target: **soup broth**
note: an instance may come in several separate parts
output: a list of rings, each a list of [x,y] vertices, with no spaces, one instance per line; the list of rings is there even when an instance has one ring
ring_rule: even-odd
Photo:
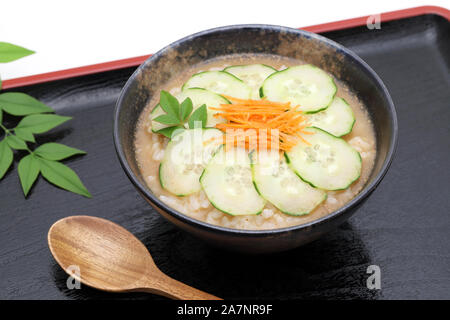
[[[353,92],[337,79],[333,77],[337,88],[336,96],[345,99],[352,109],[356,121],[351,132],[341,137],[350,144],[361,156],[362,164],[360,177],[346,189],[341,191],[327,191],[327,198],[311,212],[305,215],[295,216],[284,214],[268,202],[260,214],[254,215],[233,216],[222,212],[211,205],[204,191],[182,197],[178,197],[168,192],[161,187],[158,176],[160,163],[163,158],[165,149],[169,139],[164,136],[151,131],[150,112],[158,104],[159,96],[153,97],[141,114],[135,134],[135,151],[140,170],[150,190],[162,201],[179,212],[196,219],[212,224],[230,228],[256,230],[282,228],[307,223],[327,215],[343,206],[358,194],[366,183],[372,171],[376,154],[376,145],[374,129],[366,108]],[[231,56],[205,62],[191,67],[160,89],[175,94],[179,93],[183,84],[194,74],[203,71],[221,70],[230,65],[265,64],[281,70],[291,66],[303,65],[301,61],[275,56],[259,54],[250,56],[244,55]]]

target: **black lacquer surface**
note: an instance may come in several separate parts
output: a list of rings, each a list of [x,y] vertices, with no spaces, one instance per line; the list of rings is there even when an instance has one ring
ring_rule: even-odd
[[[121,88],[134,69],[125,69],[17,89],[31,94],[55,108],[59,114],[74,116],[73,120],[37,140],[42,142],[56,139],[68,145],[86,150],[88,154],[65,162],[77,172],[93,195],[93,199],[87,199],[55,188],[40,179],[27,200],[23,199],[17,174],[17,162],[0,183],[0,299],[154,299],[159,297],[146,294],[108,294],[84,287],[80,290],[69,290],[66,286],[66,276],[50,255],[45,238],[50,224],[63,217],[76,214],[96,215],[117,222],[135,234],[149,248],[158,266],[174,278],[227,299],[245,298],[256,299],[270,298],[349,299],[450,298],[450,198],[448,188],[450,181],[450,45],[449,41],[450,25],[443,17],[428,15],[381,24],[381,30],[370,30],[362,27],[326,33],[324,35],[346,46],[362,57],[380,76],[388,88],[396,106],[399,120],[399,143],[395,159],[385,179],[354,216],[337,230],[310,244],[289,252],[267,256],[248,257],[215,249],[177,229],[155,212],[136,191],[120,167],[112,142],[112,112]],[[381,290],[369,290],[366,286],[368,265],[378,265],[381,269]]]

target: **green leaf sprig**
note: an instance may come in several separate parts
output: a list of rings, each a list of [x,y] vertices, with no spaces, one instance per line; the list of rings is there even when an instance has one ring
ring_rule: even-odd
[[[91,195],[74,171],[60,161],[76,155],[86,154],[84,151],[53,142],[43,144],[31,150],[27,143],[36,143],[34,135],[44,133],[68,121],[72,118],[53,114],[54,110],[45,104],[26,94],[16,92],[0,93],[0,129],[4,131],[4,137],[0,142],[0,181],[12,165],[14,157],[14,150],[21,150],[29,152],[18,163],[18,173],[25,198],[40,174],[49,182],[61,188],[90,198]],[[13,61],[35,52],[21,47],[6,43],[0,41],[0,63]],[[14,116],[23,117],[15,128],[7,128],[2,122],[4,112]]]
[[[162,90],[160,94],[160,100],[159,104],[166,113],[155,118],[154,121],[170,126],[156,132],[162,134],[165,136],[171,138],[176,129],[185,129],[185,123],[187,122],[189,128],[191,129],[199,127],[204,128],[206,127],[207,117],[207,109],[205,103],[192,112],[193,110],[193,105],[191,99],[188,97],[180,104],[178,100],[167,91]]]
[[[25,48],[5,42],[0,42],[0,63],[2,63],[11,62],[32,54],[35,52]],[[2,87],[2,82],[0,77],[0,90]]]
[[[26,56],[30,55],[34,53],[34,51],[6,42],[0,42],[0,63],[12,62]]]

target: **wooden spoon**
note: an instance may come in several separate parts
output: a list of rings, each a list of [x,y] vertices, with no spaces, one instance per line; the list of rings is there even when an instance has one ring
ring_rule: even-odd
[[[221,300],[219,298],[191,287],[169,277],[160,271],[155,264],[148,250],[137,238],[125,229],[110,221],[96,217],[84,216],[71,216],[60,220],[53,224],[48,233],[48,242],[50,250],[59,265],[70,275],[84,284],[102,290],[112,292],[147,292],[175,299],[204,300]],[[79,276],[69,272],[75,265],[80,272]]]

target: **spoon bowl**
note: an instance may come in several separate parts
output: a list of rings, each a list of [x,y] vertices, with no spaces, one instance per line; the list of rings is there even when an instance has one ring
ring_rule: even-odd
[[[122,227],[110,221],[100,218],[88,216],[71,216],[60,220],[53,224],[48,232],[48,242],[50,250],[58,264],[70,275],[84,284],[100,290],[112,292],[148,292],[176,299],[203,300],[215,300],[219,298],[186,285],[169,277],[159,270],[146,247],[132,234]],[[75,265],[79,271],[79,275],[69,272]]]

